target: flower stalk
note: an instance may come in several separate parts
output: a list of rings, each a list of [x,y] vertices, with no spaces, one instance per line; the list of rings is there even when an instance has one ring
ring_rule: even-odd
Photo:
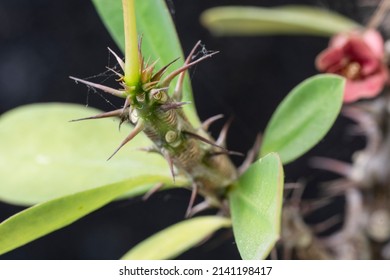
[[[122,0],[123,10],[124,25],[125,37],[125,58],[124,80],[125,84],[129,87],[138,87],[140,80],[140,67],[139,63],[140,59],[139,57],[138,42],[136,23],[135,9],[134,0]]]

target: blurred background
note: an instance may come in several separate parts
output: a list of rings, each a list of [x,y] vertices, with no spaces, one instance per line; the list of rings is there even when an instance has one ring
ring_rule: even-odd
[[[334,0],[309,1],[253,0],[197,0],[189,1],[169,0],[168,5],[172,14],[185,54],[189,52],[197,40],[202,40],[208,50],[219,50],[219,54],[191,69],[190,73],[198,112],[202,120],[221,113],[227,118],[233,115],[234,119],[228,138],[228,146],[230,150],[245,152],[250,149],[258,132],[263,131],[273,111],[287,93],[302,80],[317,73],[314,67],[314,60],[317,54],[327,46],[328,38],[300,36],[238,37],[214,37],[200,24],[199,15],[207,8],[224,5],[254,5],[267,7],[288,4],[302,4],[318,6],[334,10],[363,24],[371,12],[368,1]],[[24,104],[43,102],[58,102],[77,103],[106,110],[113,108],[100,95],[90,94],[85,86],[75,84],[67,76],[87,77],[103,73],[109,62],[108,47],[120,52],[103,25],[89,0],[50,1],[46,0],[0,0],[0,114]],[[152,234],[183,219],[190,195],[185,189],[154,194],[147,202],[137,199],[115,202],[60,230],[0,257],[0,259],[117,259],[136,244]],[[304,157],[286,167],[286,182],[293,182],[305,178],[308,185],[332,178],[331,175],[309,168],[308,157],[323,155],[349,161],[353,151],[365,144],[363,140],[349,135],[345,132],[349,122],[341,117],[325,139]],[[179,259],[238,259],[239,255],[230,232],[222,231],[206,243],[180,256]],[[0,203],[0,221],[24,208]],[[224,122],[220,121],[212,127],[213,136],[217,135]],[[324,209],[325,215],[332,211],[342,211],[342,201],[331,209]],[[307,188],[306,196],[315,196],[315,192]],[[240,164],[242,158],[234,158],[236,164]],[[66,124],[57,124],[59,129]],[[115,105],[117,100],[109,99]]]

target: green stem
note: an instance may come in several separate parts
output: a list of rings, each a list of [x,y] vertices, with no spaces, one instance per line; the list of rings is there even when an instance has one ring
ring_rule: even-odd
[[[139,83],[140,75],[140,70],[138,48],[138,42],[136,26],[135,8],[134,4],[134,0],[122,0],[124,20],[125,42],[125,74],[124,78],[125,82],[128,86],[135,86]]]

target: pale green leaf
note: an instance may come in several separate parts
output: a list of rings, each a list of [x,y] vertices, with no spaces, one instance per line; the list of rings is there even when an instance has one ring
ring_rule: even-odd
[[[0,224],[0,254],[5,253],[70,224],[97,209],[105,205],[126,192],[130,196],[138,195],[146,190],[145,186],[157,182],[169,183],[166,177],[149,175],[144,175],[139,177],[135,177],[129,180],[81,192],[51,200],[34,206],[16,214]]]
[[[172,259],[196,245],[214,232],[222,228],[231,226],[230,220],[226,218],[217,216],[202,216],[183,221],[167,228],[148,238],[137,245],[122,257],[122,259],[145,260],[151,260]]]
[[[143,54],[147,60],[150,56],[151,61],[159,60],[155,68],[161,68],[180,56],[180,58],[170,69],[177,68],[183,64],[183,55],[179,40],[171,17],[168,9],[164,0],[135,0],[137,26],[137,30],[142,37],[142,46]],[[105,25],[115,41],[122,50],[124,50],[124,34],[122,4],[122,0],[92,0]],[[200,124],[195,108],[190,81],[187,76],[184,84],[183,99],[192,103],[185,106],[184,110],[192,124],[196,126]]]
[[[345,81],[342,77],[330,74],[321,74],[307,79],[294,88],[282,102],[278,107],[271,118],[264,133],[261,155],[265,155],[271,152],[277,152],[280,156],[284,164],[292,161],[306,152],[319,142],[326,134],[332,126],[340,111],[342,104]]]
[[[280,235],[281,212],[283,193],[283,183],[284,179],[283,170],[278,154],[272,153],[252,164],[249,168],[239,179],[230,194],[230,203],[234,236],[241,256],[244,260],[256,260],[266,258],[278,239]]]
[[[70,120],[98,114],[98,110],[70,104],[46,104],[27,105],[5,113],[0,118],[0,200],[19,205],[31,205],[69,194],[145,175],[153,175],[163,177],[173,183],[167,162],[160,155],[143,152],[138,149],[152,144],[142,133],[124,147],[109,161],[106,160],[114,151],[131,130],[131,126],[123,125],[119,133],[118,128],[118,120],[106,119],[77,122],[68,122]]]
[[[363,28],[359,24],[341,15],[331,11],[314,7],[306,6],[284,6],[268,8],[241,6],[231,6],[227,7],[218,7],[207,10],[202,14],[201,19],[202,23],[212,32],[218,35],[273,35],[277,34],[290,35],[304,34],[309,35],[328,36],[358,28]]]

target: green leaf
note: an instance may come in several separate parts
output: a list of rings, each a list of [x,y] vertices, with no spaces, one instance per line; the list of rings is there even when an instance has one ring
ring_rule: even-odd
[[[160,155],[143,152],[137,149],[152,144],[143,134],[139,135],[119,151],[111,160],[107,161],[108,158],[132,129],[129,125],[123,125],[119,133],[118,128],[118,121],[106,119],[77,122],[69,122],[69,120],[95,115],[100,111],[79,105],[54,104],[40,104],[24,106],[8,112],[0,117],[0,200],[19,205],[31,205],[69,194],[145,175],[161,176],[173,184],[168,165]]]
[[[142,45],[143,53],[146,58],[150,57],[152,61],[159,59],[156,68],[163,67],[177,58],[180,57],[179,61],[175,63],[176,68],[184,63],[182,50],[180,44],[171,16],[164,0],[154,0],[140,1],[136,0],[135,3],[137,22],[137,30],[142,36]],[[113,38],[123,52],[124,50],[124,31],[122,5],[122,0],[92,0],[100,16]],[[185,106],[184,110],[193,125],[197,127],[200,123],[195,107],[190,82],[187,76],[185,80],[183,91],[183,100],[192,103]]]
[[[331,127],[339,114],[342,104],[345,80],[339,76],[330,74],[321,74],[307,79],[294,88],[282,102],[278,107],[271,118],[264,133],[263,143],[261,149],[261,156],[271,152],[277,152],[280,156],[284,164],[292,161],[300,156],[310,149],[315,145],[324,137]]]
[[[97,209],[107,204],[127,191],[129,196],[135,196],[145,191],[145,186],[157,181],[168,183],[166,177],[149,175],[138,177],[118,183],[113,184],[93,189],[62,197],[40,204],[34,206],[16,214],[0,224],[0,254],[5,253],[43,236],[68,225]]]
[[[239,179],[229,195],[234,236],[240,253],[242,258],[246,260],[254,260],[266,258],[278,239],[280,234],[281,212],[283,193],[283,168],[277,154],[271,153],[253,164]]]
[[[201,23],[216,35],[272,35],[276,34],[293,35],[301,34],[323,36],[330,36],[341,32],[350,31],[351,29],[362,28],[359,24],[343,16],[327,10],[308,6],[291,6],[283,6],[270,8],[250,7],[237,6],[212,8],[204,12],[201,17]]]
[[[151,260],[172,259],[194,246],[209,236],[209,235],[218,230],[225,227],[229,227],[231,224],[230,220],[226,218],[217,216],[202,216],[180,222],[165,229],[143,241],[137,245],[122,257],[122,259],[131,260]]]

